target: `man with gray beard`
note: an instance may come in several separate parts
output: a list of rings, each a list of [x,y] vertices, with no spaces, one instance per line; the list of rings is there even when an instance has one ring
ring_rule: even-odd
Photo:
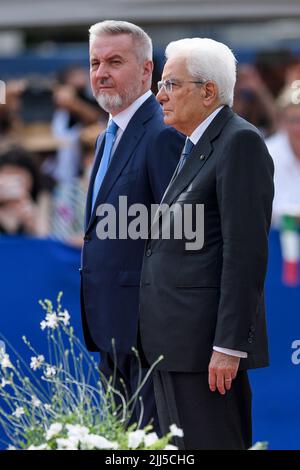
[[[137,203],[144,204],[150,210],[150,206],[160,202],[177,164],[184,142],[182,135],[164,124],[161,108],[150,90],[153,67],[151,38],[137,25],[121,21],[105,21],[94,25],[90,29],[90,76],[93,93],[100,106],[110,114],[110,119],[105,133],[99,136],[96,146],[95,158],[87,198],[84,243],[82,254],[81,281],[81,299],[83,328],[87,347],[90,351],[100,351],[100,369],[107,379],[113,374],[114,365],[113,361],[112,338],[114,338],[117,361],[117,372],[115,384],[124,395],[123,380],[130,398],[136,389],[138,381],[138,364],[131,348],[138,343],[138,300],[141,269],[145,240],[137,239],[108,237],[100,240],[97,236],[97,207],[105,203],[113,205],[119,217],[119,196],[126,196],[128,206]],[[158,426],[152,381],[148,380],[141,391],[144,409],[141,425],[146,425],[153,418],[156,431]],[[138,420],[141,410],[137,408],[131,418],[131,423]],[[148,372],[143,367],[142,376]]]

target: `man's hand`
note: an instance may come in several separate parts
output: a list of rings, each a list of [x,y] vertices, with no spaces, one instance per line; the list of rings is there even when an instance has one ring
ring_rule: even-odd
[[[210,390],[214,392],[217,388],[220,393],[224,395],[226,392],[226,390],[230,390],[232,382],[235,378],[238,370],[240,359],[239,357],[234,356],[222,353],[215,351],[213,351],[210,362],[208,372],[209,370],[209,376],[208,381]]]

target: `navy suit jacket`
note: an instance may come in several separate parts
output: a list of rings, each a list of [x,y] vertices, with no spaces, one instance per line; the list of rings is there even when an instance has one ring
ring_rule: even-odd
[[[96,156],[87,197],[84,244],[82,252],[81,281],[81,305],[83,328],[87,348],[92,351],[111,351],[113,337],[114,338],[117,352],[130,353],[132,346],[136,346],[137,334],[140,277],[145,243],[145,239],[118,239],[119,196],[126,196],[128,207],[135,203],[142,203],[149,209],[151,204],[159,204],[176,166],[184,144],[184,137],[163,123],[162,110],[153,95],[144,102],[131,119],[120,140],[102,184],[91,215],[91,205],[94,180],[100,163],[104,145],[104,136],[99,136],[96,148]],[[96,214],[96,207],[105,203],[115,206],[117,217],[117,238],[100,240],[97,236],[96,230],[99,219]]]

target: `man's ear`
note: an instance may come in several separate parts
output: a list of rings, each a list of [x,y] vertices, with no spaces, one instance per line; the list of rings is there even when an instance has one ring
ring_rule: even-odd
[[[205,83],[203,87],[204,91],[204,97],[203,101],[206,106],[211,106],[218,98],[218,90],[216,85],[213,81],[209,81]]]
[[[146,82],[151,78],[153,71],[154,66],[153,61],[149,60],[148,60],[144,62],[144,74],[143,72],[144,78],[144,82]]]

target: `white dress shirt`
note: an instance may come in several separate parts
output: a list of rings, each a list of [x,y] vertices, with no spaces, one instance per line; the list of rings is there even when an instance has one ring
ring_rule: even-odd
[[[220,106],[214,111],[202,122],[199,125],[192,133],[189,137],[189,138],[195,146],[196,145],[204,133],[207,128],[211,123],[224,106]]]
[[[117,132],[116,138],[112,150],[112,155],[113,155],[125,130],[131,119],[136,112],[147,99],[152,95],[152,91],[148,89],[148,91],[135,100],[130,106],[113,117],[111,115],[110,117],[118,126],[119,128]]]
[[[196,145],[202,136],[205,131],[223,107],[224,106],[221,106],[218,108],[212,113],[195,129],[189,137],[189,138],[195,146]],[[242,358],[247,358],[248,356],[247,352],[243,352],[241,351],[224,348],[219,347],[214,345],[213,348],[215,351],[234,356]]]

